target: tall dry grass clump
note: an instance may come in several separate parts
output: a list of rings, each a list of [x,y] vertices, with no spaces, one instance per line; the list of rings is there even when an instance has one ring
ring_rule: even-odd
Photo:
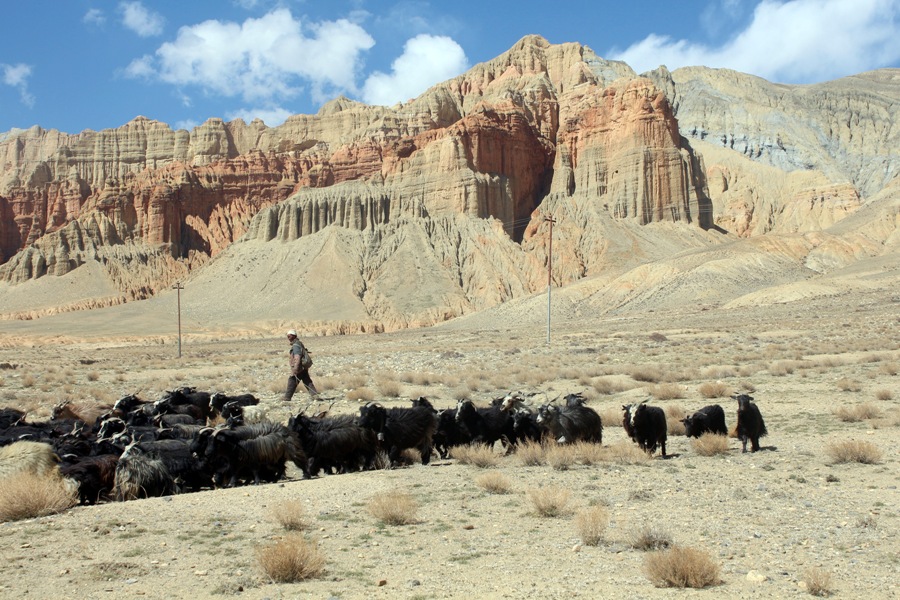
[[[406,525],[418,522],[417,516],[418,504],[412,496],[399,490],[394,490],[377,494],[370,499],[368,509],[371,515],[383,523],[389,525]]]
[[[821,597],[829,596],[832,592],[831,581],[831,575],[829,571],[817,568],[811,568],[804,571],[803,579],[807,592],[811,595]]]
[[[698,387],[698,390],[702,397],[709,399],[726,397],[730,395],[730,390],[729,386],[721,382],[705,382]]]
[[[713,456],[729,453],[729,444],[727,436],[708,432],[697,438],[692,438],[690,443],[692,448],[695,453],[701,456]]]
[[[580,441],[570,445],[576,457],[577,462],[583,465],[588,466],[604,462],[606,453],[602,444],[583,441]]]
[[[386,377],[381,377],[376,380],[376,388],[381,395],[385,397],[396,398],[400,396],[402,387],[400,382],[392,378]]]
[[[657,587],[700,588],[705,588],[720,583],[720,568],[709,553],[704,550],[690,547],[677,546],[664,550],[651,552],[646,556],[644,564],[644,571],[650,581]]]
[[[545,446],[544,456],[546,461],[553,469],[561,471],[567,470],[576,463],[577,454],[576,449],[573,445],[552,443]]]
[[[523,443],[517,445],[515,454],[516,458],[522,466],[539,466],[544,464],[544,449],[541,444],[529,440]]]
[[[274,518],[285,530],[292,531],[299,531],[307,528],[306,515],[304,507],[301,501],[297,500],[286,500],[273,506],[271,511]]]
[[[605,451],[604,462],[626,465],[646,465],[651,461],[651,457],[633,442],[623,441],[604,447]]]
[[[861,383],[854,379],[845,377],[838,379],[835,383],[839,390],[845,392],[859,392],[862,388]]]
[[[840,420],[844,422],[859,422],[864,420],[873,419],[881,417],[881,410],[871,402],[866,402],[858,405],[846,405],[838,407],[834,412],[835,416]]]
[[[598,545],[603,539],[603,537],[609,523],[609,514],[607,510],[604,506],[596,505],[581,510],[576,514],[575,521],[575,525],[580,538],[585,545],[592,546]]]
[[[659,528],[648,525],[644,525],[635,531],[632,536],[631,543],[632,548],[643,551],[658,550],[669,548],[672,544],[672,538],[669,533]]]
[[[469,444],[471,445],[457,446],[450,449],[450,456],[461,464],[471,465],[481,468],[495,467],[498,464],[499,458],[492,448],[483,444]]]
[[[629,375],[636,381],[652,383],[657,383],[661,381],[665,378],[665,374],[662,369],[654,365],[641,365],[633,367],[629,372]]]
[[[568,509],[568,504],[571,499],[571,490],[556,486],[548,486],[529,490],[528,495],[532,503],[536,515],[543,517],[558,517],[567,513]]]
[[[351,390],[346,393],[346,400],[362,402],[371,402],[375,399],[375,395],[374,391],[366,387],[360,387]]]
[[[78,500],[77,490],[69,488],[63,479],[56,474],[51,473],[40,475],[30,472],[22,472],[0,479],[0,522],[13,521],[44,516],[61,512],[77,504]]]
[[[684,387],[677,383],[661,383],[648,387],[648,393],[658,400],[669,400],[685,398],[686,394]]]
[[[893,392],[889,389],[884,388],[876,391],[875,394],[876,399],[880,401],[889,401],[893,399]]]
[[[509,478],[497,471],[489,471],[479,476],[475,481],[476,485],[488,492],[494,494],[508,494],[512,487]]]
[[[875,444],[866,441],[852,440],[845,440],[841,441],[834,441],[827,444],[825,449],[827,454],[831,457],[833,464],[851,463],[872,464],[876,464],[880,462],[882,458],[882,452]]]
[[[296,533],[291,533],[272,544],[260,547],[256,551],[258,564],[263,572],[272,582],[281,583],[289,583],[301,581],[317,577],[324,572],[325,562],[324,556],[316,543],[306,540],[302,534]]]
[[[624,415],[620,405],[618,406],[607,407],[597,411],[600,416],[604,428],[613,427],[622,427]]]

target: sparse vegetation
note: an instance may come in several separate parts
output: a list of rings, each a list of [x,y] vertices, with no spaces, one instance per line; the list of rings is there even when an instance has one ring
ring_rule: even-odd
[[[542,517],[558,517],[567,513],[568,509],[568,505],[571,499],[571,490],[556,486],[548,486],[529,490],[528,495],[534,509],[536,515]]]
[[[807,592],[811,595],[819,597],[824,597],[832,594],[831,579],[831,573],[826,570],[818,568],[811,568],[804,571],[803,579]]]
[[[843,392],[858,392],[862,389],[860,382],[852,378],[842,377],[835,382],[838,389]]]
[[[889,401],[893,400],[893,392],[888,389],[880,389],[875,392],[875,396],[877,400],[882,401]]]
[[[566,444],[558,444],[552,443],[545,446],[544,456],[546,461],[553,469],[562,471],[567,470],[576,463],[576,450],[574,446]]]
[[[482,468],[494,467],[498,464],[499,458],[493,449],[483,444],[469,444],[471,445],[457,446],[450,449],[450,456],[462,464],[470,465]]]
[[[511,483],[508,477],[497,471],[489,471],[476,478],[475,483],[480,487],[490,493],[495,494],[508,494],[511,490]]]
[[[585,545],[592,546],[598,545],[602,541],[609,522],[609,514],[606,508],[601,505],[595,505],[578,511],[575,518],[575,525],[580,538]]]
[[[729,451],[729,442],[727,436],[708,432],[703,434],[698,438],[692,438],[690,443],[693,451],[700,456],[713,456],[721,454],[727,454]]]
[[[730,393],[730,389],[729,386],[721,382],[705,382],[698,387],[698,391],[702,397],[707,399],[727,397]]]
[[[685,398],[686,396],[686,391],[679,383],[660,383],[652,386],[648,388],[648,392],[657,400],[669,400]]]
[[[305,510],[301,501],[297,500],[288,500],[276,504],[272,509],[272,514],[275,519],[285,530],[292,531],[300,531],[307,527]]]
[[[825,449],[827,454],[831,457],[833,464],[852,463],[852,462],[864,464],[876,464],[880,462],[882,458],[882,452],[875,444],[866,441],[852,440],[844,440],[842,441],[834,441],[827,444]]]
[[[718,584],[720,580],[720,568],[709,553],[701,549],[689,547],[675,546],[669,549],[651,552],[646,556],[644,566],[645,573],[650,581],[657,587],[703,588]]]
[[[53,514],[64,511],[78,503],[77,493],[73,490],[68,489],[63,480],[55,475],[39,475],[29,472],[22,472],[4,478],[0,484],[0,521],[14,521]]]
[[[872,403],[867,402],[859,405],[840,406],[834,412],[838,419],[844,422],[859,422],[865,420],[879,418],[882,414],[881,410]]]
[[[644,525],[637,530],[633,535],[631,542],[632,548],[643,551],[658,550],[667,548],[672,545],[672,540],[671,536],[668,532],[652,526]]]
[[[359,388],[356,388],[351,390],[346,393],[346,398],[351,401],[364,402],[369,402],[374,401],[375,397],[374,391],[366,387]]]
[[[368,504],[368,509],[371,515],[383,523],[389,525],[406,525],[418,522],[417,516],[418,504],[412,496],[402,491],[394,490],[377,494],[371,498]]]
[[[257,560],[262,571],[272,582],[281,583],[290,583],[302,581],[320,576],[324,572],[325,562],[324,556],[316,543],[307,540],[301,533],[291,533],[272,544],[257,548]]]
[[[526,441],[517,445],[515,455],[522,466],[538,466],[544,464],[544,448],[538,443],[530,441]]]

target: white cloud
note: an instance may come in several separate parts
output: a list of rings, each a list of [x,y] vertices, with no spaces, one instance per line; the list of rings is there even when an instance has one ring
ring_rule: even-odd
[[[160,14],[148,9],[139,1],[134,1],[130,2],[120,2],[119,9],[122,14],[122,21],[124,26],[133,31],[142,37],[150,37],[160,35],[163,31],[164,24],[165,20]]]
[[[900,0],[762,0],[755,8],[751,22],[727,43],[717,47],[655,35],[651,35],[621,52],[614,49],[607,54],[609,58],[623,60],[638,72],[643,72],[664,64],[671,70],[683,66],[698,65],[729,68],[780,82],[805,83],[828,80],[892,64],[900,58]]]
[[[272,127],[280,125],[293,113],[281,107],[241,109],[226,114],[226,120],[229,121],[239,118],[249,123],[258,118],[262,120],[267,126]]]
[[[288,9],[277,9],[259,18],[250,18],[241,23],[210,20],[191,26],[182,27],[174,40],[161,45],[152,56],[146,56],[131,62],[125,73],[133,77],[154,77],[164,82],[179,86],[198,86],[206,92],[229,96],[238,96],[248,103],[266,105],[296,95],[303,85],[309,85],[314,99],[322,101],[335,92],[355,92],[357,74],[362,64],[361,53],[374,45],[374,40],[360,26],[345,20],[306,24],[305,30],[300,20],[294,18]]]
[[[462,48],[450,37],[422,34],[408,40],[405,45],[403,54],[393,62],[391,75],[377,71],[368,77],[363,88],[362,97],[368,104],[389,105],[415,97],[433,85],[463,73],[468,67],[468,61]]]
[[[200,124],[199,122],[194,120],[189,119],[176,122],[173,129],[178,130],[183,129],[189,131]]]
[[[0,73],[2,73],[2,83],[9,86],[16,88],[19,92],[22,103],[29,107],[33,107],[35,100],[34,96],[28,91],[27,81],[32,72],[31,66],[21,63],[14,65],[4,64],[0,63]]]
[[[85,14],[81,20],[86,24],[100,26],[104,25],[106,19],[103,11],[95,8],[90,8]]]

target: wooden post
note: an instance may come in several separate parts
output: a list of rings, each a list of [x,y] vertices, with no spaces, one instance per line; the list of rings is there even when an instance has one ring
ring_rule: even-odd
[[[549,223],[548,263],[548,267],[547,310],[547,344],[549,345],[551,341],[551,299],[552,277],[552,240],[553,224],[556,222],[551,214],[545,217],[545,221]]]
[[[178,358],[181,358],[182,354],[181,322],[180,297],[180,291],[185,288],[183,286],[179,281],[172,288],[177,290],[177,304],[178,326]]]

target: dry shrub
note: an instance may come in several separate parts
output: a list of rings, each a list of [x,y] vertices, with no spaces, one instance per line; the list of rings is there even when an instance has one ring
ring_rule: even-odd
[[[572,450],[576,456],[576,460],[583,465],[590,466],[604,461],[605,454],[605,450],[602,444],[583,441],[579,441],[571,445]]]
[[[554,443],[546,445],[544,455],[547,462],[553,469],[562,471],[567,470],[576,463],[576,449],[572,445],[566,444],[559,444]]]
[[[346,398],[351,401],[370,402],[375,399],[375,395],[374,391],[366,387],[361,387],[350,390],[346,394]]]
[[[631,542],[631,547],[640,551],[657,550],[668,548],[672,545],[672,539],[670,534],[663,530],[648,525],[644,525],[634,533]]]
[[[651,458],[646,452],[642,450],[634,443],[628,441],[624,441],[605,447],[605,460],[612,463],[628,465],[644,465],[650,462]]]
[[[793,373],[796,368],[796,361],[776,361],[769,366],[768,370],[771,376],[785,376]]]
[[[667,405],[664,409],[667,418],[678,420],[685,418],[686,414],[684,409],[681,405],[675,404],[673,405]]]
[[[396,398],[400,396],[401,392],[401,384],[394,379],[388,378],[381,378],[376,381],[376,386],[380,394],[385,397]]]
[[[334,377],[317,377],[314,381],[316,386],[319,391],[328,391],[337,389],[339,385],[338,379]],[[284,390],[284,385],[280,385],[279,389],[282,393]]]
[[[368,506],[370,514],[380,521],[388,525],[403,525],[416,523],[418,506],[415,500],[410,494],[396,490],[376,494],[370,500]]]
[[[694,452],[701,456],[712,456],[729,453],[729,444],[727,436],[708,432],[703,434],[698,438],[691,439],[691,446]]]
[[[878,369],[880,373],[892,376],[896,376],[900,370],[900,366],[895,362],[887,362],[881,364]]]
[[[822,597],[831,595],[833,591],[831,587],[831,572],[817,568],[809,568],[804,573],[803,580],[807,591],[810,595]]]
[[[729,386],[721,382],[705,382],[699,386],[698,390],[702,397],[709,399],[725,397],[729,396],[730,392]]]
[[[100,373],[96,371],[89,371],[91,372],[87,373],[86,377],[88,381],[94,382],[98,381],[100,377]]]
[[[642,365],[630,369],[629,374],[634,380],[644,382],[657,383],[664,379],[664,373],[658,366],[652,365]]]
[[[77,504],[78,500],[77,490],[68,487],[62,478],[55,474],[38,475],[31,472],[20,472],[0,480],[0,522],[20,520],[59,513]]]
[[[737,371],[735,367],[731,366],[709,366],[701,370],[700,374],[702,378],[711,379],[723,379],[737,376]]]
[[[663,334],[658,332],[654,332],[649,335],[649,339],[652,341],[657,342],[663,342],[668,340],[668,338]]]
[[[543,517],[558,517],[566,514],[569,502],[571,498],[571,490],[556,486],[548,486],[529,490],[528,494],[537,515]]]
[[[849,463],[854,462],[864,464],[876,464],[880,462],[882,458],[882,452],[876,445],[870,442],[854,440],[844,440],[842,441],[834,441],[827,444],[825,449],[827,454],[831,457],[833,464]]]
[[[686,393],[684,389],[680,384],[674,383],[662,383],[648,387],[648,393],[658,400],[668,400],[686,398]]]
[[[580,538],[585,545],[592,546],[598,546],[603,539],[604,534],[609,523],[609,514],[606,508],[600,505],[595,505],[581,510],[576,514],[575,521],[575,526]]]
[[[258,563],[264,573],[271,581],[279,583],[289,583],[301,581],[317,577],[324,571],[325,559],[316,543],[308,541],[300,533],[290,533],[273,544],[260,547],[256,550]]]
[[[681,420],[670,417],[666,419],[667,427],[667,434],[670,436],[680,436],[684,435],[686,431],[684,423]]]
[[[644,567],[645,573],[650,581],[657,587],[704,588],[720,583],[719,566],[708,552],[698,548],[676,546],[665,550],[651,552],[645,557]]]
[[[517,445],[515,455],[516,457],[523,466],[538,466],[544,464],[544,449],[541,444],[531,441],[527,441]]]
[[[300,531],[307,527],[305,510],[302,503],[298,500],[288,500],[276,504],[272,509],[272,514],[276,521],[285,529],[289,531]]]
[[[611,427],[622,427],[624,415],[620,405],[618,406],[613,406],[604,408],[597,411],[601,418],[601,421],[604,428]]]
[[[893,399],[893,394],[891,390],[887,389],[880,389],[875,392],[875,396],[877,400],[882,401],[889,401]]]
[[[490,493],[495,494],[508,494],[511,490],[511,481],[504,475],[497,471],[489,471],[476,478],[475,483],[480,487]]]
[[[462,401],[471,399],[471,394],[470,390],[464,387],[457,387],[453,392],[453,398],[458,401]]]
[[[492,448],[483,444],[469,444],[471,445],[456,446],[450,449],[450,456],[455,459],[461,464],[471,465],[481,468],[495,467],[498,464],[499,458]]]
[[[21,379],[21,383],[22,387],[30,388],[34,386],[36,381],[33,375],[29,374],[25,374]]]
[[[850,406],[841,406],[834,410],[834,413],[838,419],[844,422],[859,422],[868,419],[873,419],[881,417],[881,410],[873,404],[867,402],[862,404]]]
[[[350,389],[355,388],[360,388],[366,386],[368,382],[368,377],[363,374],[354,374],[345,376],[344,381],[345,387]]]
[[[861,389],[861,383],[853,379],[844,377],[837,380],[836,385],[839,390],[845,392],[859,392]]]
[[[596,392],[603,395],[610,395],[619,392],[621,386],[613,379],[603,377],[599,377],[592,380],[591,385]]]

